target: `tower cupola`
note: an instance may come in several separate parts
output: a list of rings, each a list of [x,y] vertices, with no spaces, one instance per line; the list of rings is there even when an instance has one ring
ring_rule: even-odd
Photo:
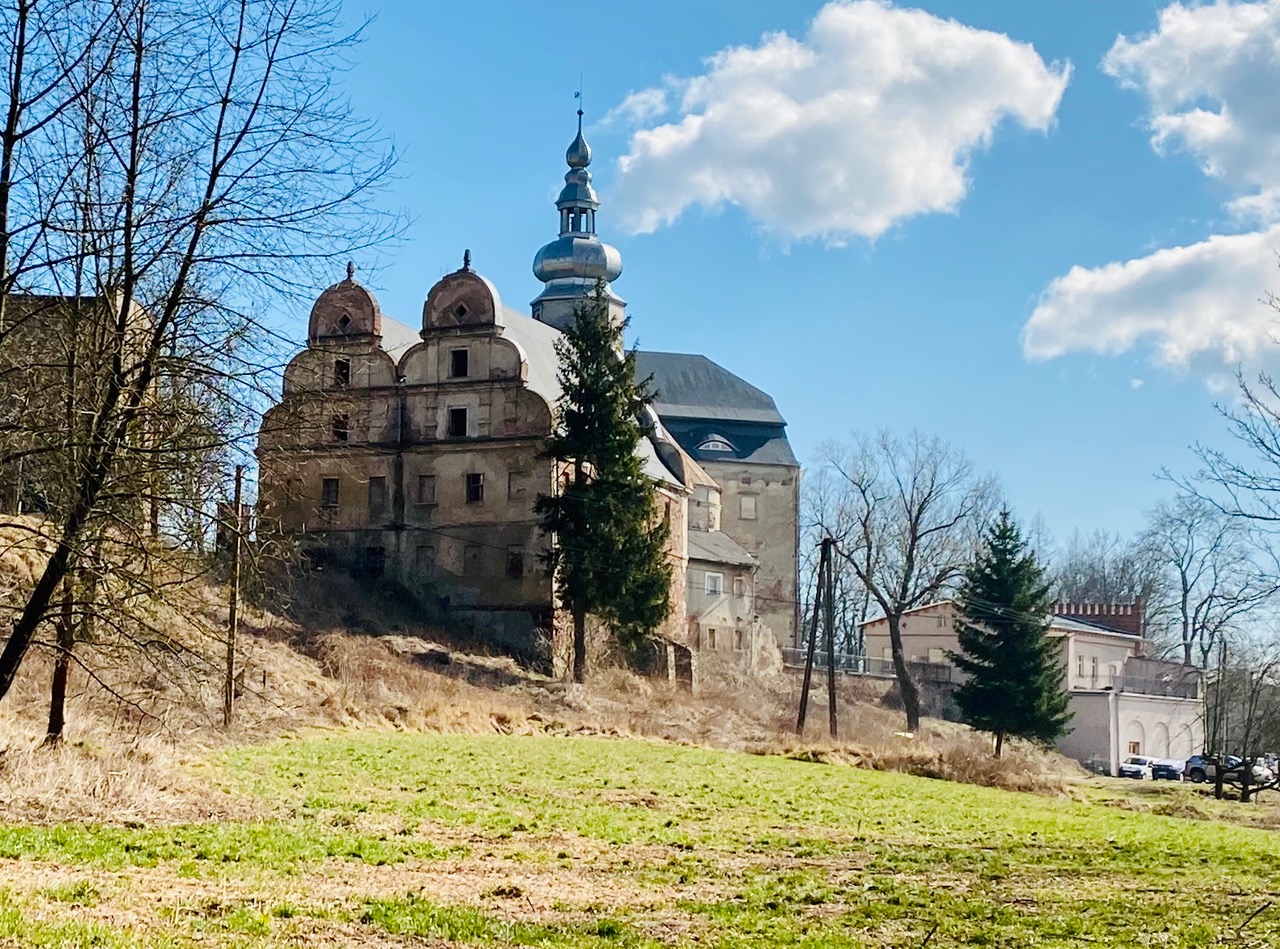
[[[572,321],[574,308],[602,279],[605,283],[611,304],[621,310],[626,304],[607,287],[622,273],[621,256],[617,249],[599,240],[596,234],[596,214],[599,203],[588,168],[592,158],[591,150],[582,133],[583,112],[579,108],[577,135],[566,151],[567,172],[564,186],[556,202],[560,220],[559,237],[540,249],[533,262],[533,273],[546,286],[531,305],[533,318],[563,329]]]

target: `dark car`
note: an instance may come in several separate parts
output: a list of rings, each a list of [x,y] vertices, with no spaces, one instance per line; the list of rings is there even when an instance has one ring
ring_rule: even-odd
[[[1152,763],[1151,770],[1153,780],[1165,780],[1182,781],[1185,762],[1177,760],[1159,760]]]

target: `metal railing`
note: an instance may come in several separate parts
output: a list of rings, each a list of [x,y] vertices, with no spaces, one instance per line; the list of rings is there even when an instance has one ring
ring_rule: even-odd
[[[836,653],[835,664],[838,672],[875,678],[892,679],[897,678],[893,661],[846,653]],[[908,662],[907,667],[917,681],[936,683],[950,683],[959,681],[959,673],[950,663]],[[806,658],[806,650],[795,648],[782,648],[784,665],[793,668],[803,668]],[[827,663],[826,652],[819,649],[815,654],[814,664],[816,669],[825,670]]]

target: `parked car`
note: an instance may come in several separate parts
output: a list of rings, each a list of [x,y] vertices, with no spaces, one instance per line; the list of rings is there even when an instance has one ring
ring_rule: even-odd
[[[1203,755],[1194,755],[1186,761],[1184,775],[1196,784],[1216,780],[1217,768],[1212,759]],[[1275,773],[1261,760],[1255,760],[1251,769],[1250,783],[1256,785],[1268,783],[1274,779]],[[1241,773],[1237,770],[1243,762],[1240,757],[1232,755],[1224,758],[1225,772],[1224,781],[1232,783],[1240,783]]]
[[[1119,776],[1128,778],[1153,779],[1152,765],[1156,759],[1141,755],[1130,755],[1119,766]]]
[[[1152,780],[1164,780],[1183,781],[1185,762],[1180,760],[1168,759],[1161,759],[1153,762],[1151,766]]]

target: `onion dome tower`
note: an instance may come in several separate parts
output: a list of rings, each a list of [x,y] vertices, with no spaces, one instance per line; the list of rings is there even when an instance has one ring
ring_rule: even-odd
[[[595,218],[599,203],[591,183],[592,175],[587,169],[593,154],[582,133],[583,110],[578,109],[578,133],[565,154],[569,170],[565,176],[565,185],[556,203],[560,217],[559,237],[539,250],[533,262],[533,273],[546,286],[531,304],[533,318],[563,330],[572,322],[574,309],[584,296],[592,292],[599,280],[604,280],[611,309],[620,317],[626,303],[614,293],[610,285],[622,272],[621,255],[616,248],[599,240],[595,231]]]

